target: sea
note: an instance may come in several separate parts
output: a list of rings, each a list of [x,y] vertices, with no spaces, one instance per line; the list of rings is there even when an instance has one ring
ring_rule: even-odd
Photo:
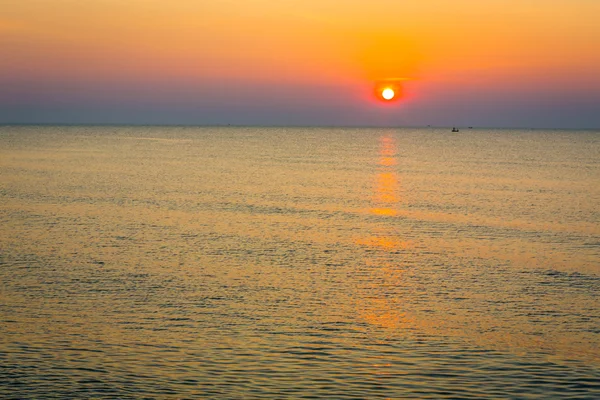
[[[15,399],[89,398],[104,399],[600,399],[600,131],[506,129],[392,128],[123,126],[0,126],[0,398]]]

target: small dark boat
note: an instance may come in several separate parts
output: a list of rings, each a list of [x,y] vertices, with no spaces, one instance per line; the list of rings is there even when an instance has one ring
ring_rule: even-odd
[[[452,132],[460,132],[458,131],[460,130],[455,127],[453,127],[452,130]]]

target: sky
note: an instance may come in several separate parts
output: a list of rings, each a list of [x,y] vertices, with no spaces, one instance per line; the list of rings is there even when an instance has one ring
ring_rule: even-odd
[[[277,125],[443,126],[562,128],[600,128],[600,0],[169,0],[0,0],[0,123],[188,124]],[[394,85],[398,96],[392,102],[381,101],[374,89],[382,85]]]

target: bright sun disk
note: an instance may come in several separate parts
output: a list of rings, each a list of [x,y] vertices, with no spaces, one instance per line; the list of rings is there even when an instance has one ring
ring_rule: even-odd
[[[382,97],[386,100],[391,100],[395,95],[395,93],[393,89],[389,88],[385,88],[382,92]]]

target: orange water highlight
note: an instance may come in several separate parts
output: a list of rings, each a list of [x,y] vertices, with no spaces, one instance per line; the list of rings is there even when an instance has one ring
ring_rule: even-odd
[[[394,138],[389,135],[380,137],[379,165],[380,167],[376,179],[375,192],[373,198],[374,207],[370,211],[372,214],[393,216],[397,214],[396,204],[401,200],[398,195],[399,185],[397,175],[393,167],[397,164],[396,157],[397,150]]]

